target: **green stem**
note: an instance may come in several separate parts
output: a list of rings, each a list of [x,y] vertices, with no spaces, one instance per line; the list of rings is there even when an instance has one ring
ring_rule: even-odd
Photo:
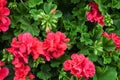
[[[27,7],[23,1],[24,0],[20,0],[23,6],[29,11],[29,8]],[[17,0],[15,0],[15,1],[16,1]]]

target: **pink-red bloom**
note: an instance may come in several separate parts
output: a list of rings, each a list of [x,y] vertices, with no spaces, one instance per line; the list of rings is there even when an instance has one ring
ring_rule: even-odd
[[[89,5],[91,8],[91,10],[86,13],[87,19],[88,20],[91,22],[96,22],[103,26],[105,25],[104,21],[104,17],[99,10],[97,3],[93,2],[90,2]]]
[[[7,3],[7,1],[5,0],[0,0],[0,7],[5,7]]]
[[[15,74],[14,80],[26,80],[26,78],[30,71],[30,67],[28,66],[23,65],[17,68],[16,67],[14,68]]]
[[[16,38],[13,38],[11,45],[11,48],[7,48],[7,51],[14,55],[14,59],[15,58],[13,62],[15,63],[17,62],[21,63],[19,62],[28,63],[28,56],[31,54],[33,57],[33,59],[36,59],[40,56],[38,55],[43,55],[42,45],[42,41],[41,43],[37,38],[33,38],[31,34],[29,33],[26,33],[18,35],[18,38],[14,37]]]
[[[103,34],[101,34],[109,39],[112,39],[115,45],[116,45],[116,49],[119,50],[120,48],[120,37],[115,33],[108,34],[107,32],[103,32]]]
[[[31,37],[33,36],[29,33],[25,33],[18,35],[18,37],[13,38],[11,43],[11,47],[6,49],[9,52],[14,56],[14,60],[13,58],[12,63],[14,66],[15,75],[14,80],[25,80],[27,76],[28,80],[32,80],[34,77],[35,76],[30,73],[30,67],[25,65],[29,64],[28,63],[28,56],[30,55],[32,56],[34,60],[39,58],[41,56],[45,57],[46,60],[49,61],[54,58],[58,58],[62,55],[63,55],[65,50],[67,49],[67,44],[65,43],[69,42],[69,41],[68,37],[67,39],[64,33],[58,32],[54,33],[49,31],[47,32],[47,36],[44,40],[44,42],[39,41],[39,39],[35,37]]]
[[[43,45],[41,44],[44,44],[35,37],[33,38],[31,34],[29,33],[24,33],[19,35],[17,35],[19,36],[12,39],[11,48],[7,48],[6,50],[11,53],[14,57],[13,61],[12,59],[12,64],[13,64],[15,68],[14,67],[15,75],[14,80],[26,80],[27,75],[29,78],[29,80],[31,80],[35,77],[32,75],[28,75],[30,70],[30,67],[29,66],[25,66],[27,63],[28,65],[28,57],[30,54],[33,58],[34,59],[40,58],[39,57],[40,55],[44,55],[43,49],[42,47]]]
[[[43,42],[40,41],[36,38],[34,38],[32,42],[32,45],[30,49],[31,49],[31,54],[33,58],[34,59],[40,58],[38,57],[40,56],[44,56],[45,55],[43,51]]]
[[[4,80],[8,75],[9,73],[9,69],[6,67],[0,67],[0,80]]]
[[[90,61],[89,62],[88,58],[85,58],[83,65],[84,65],[83,72],[83,76],[85,76],[86,80],[88,80],[89,77],[93,77],[95,73],[95,68],[94,64]]]
[[[0,67],[5,65],[5,62],[1,61],[0,62]]]
[[[36,77],[31,73],[29,73],[28,78],[28,80],[32,80]]]
[[[62,55],[63,55],[65,50],[67,49],[67,44],[65,43],[70,41],[68,40],[70,39],[66,38],[65,34],[58,31],[59,32],[54,33],[52,32],[48,32],[47,36],[44,40],[43,45],[45,56],[47,61],[50,61],[50,59],[57,58],[58,58]]]
[[[10,19],[7,17],[10,15],[10,11],[9,8],[6,7],[7,1],[5,0],[0,0],[0,32],[3,31],[4,32],[8,30],[9,28],[10,23]]]
[[[4,63],[6,62],[0,61],[0,80],[4,80],[8,75],[9,73],[9,69],[6,67],[2,67],[6,64]]]
[[[95,73],[95,67],[93,63],[87,58],[82,54],[78,55],[79,54],[72,54],[71,59],[73,60],[66,60],[63,64],[64,70],[66,71],[70,71],[70,73],[79,78],[85,77],[86,80],[88,80],[89,77],[93,77]]]
[[[63,67],[64,65],[64,70],[68,71],[72,69],[72,61],[71,60],[67,60],[65,61]]]

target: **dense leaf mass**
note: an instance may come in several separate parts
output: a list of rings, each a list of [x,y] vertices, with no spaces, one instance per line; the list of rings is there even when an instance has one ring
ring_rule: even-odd
[[[120,0],[0,0],[0,80],[120,80],[120,14]]]

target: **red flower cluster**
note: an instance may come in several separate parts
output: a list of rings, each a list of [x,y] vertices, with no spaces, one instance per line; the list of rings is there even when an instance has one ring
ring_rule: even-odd
[[[48,32],[47,35],[46,39],[44,39],[43,45],[45,56],[47,61],[50,61],[50,59],[57,58],[58,58],[62,55],[63,55],[65,50],[67,49],[67,44],[65,43],[70,41],[68,40],[70,39],[66,38],[65,34],[58,31],[59,32],[54,33],[52,32]]]
[[[37,59],[40,55],[41,54],[43,54],[42,46],[42,42],[40,42],[37,38],[33,38],[31,34],[30,33],[26,33],[18,35],[18,38],[14,37],[16,38],[13,38],[11,45],[11,48],[6,49],[7,51],[11,53],[14,57],[14,60],[13,58],[12,63],[15,67],[15,75],[14,80],[21,80],[21,77],[22,79],[23,80],[27,78],[24,76],[27,76],[30,71],[30,68],[28,68],[30,66],[26,66],[28,67],[26,68],[25,64],[29,63],[28,62],[28,56],[31,54],[33,58],[33,59]],[[24,75],[23,77],[22,77],[19,75],[20,73]],[[25,74],[24,73],[25,70]]]
[[[10,23],[10,18],[9,20],[8,16],[10,13],[10,12],[9,8],[6,7],[7,1],[5,0],[0,0],[0,32],[3,31],[4,32],[8,30]]]
[[[30,72],[29,74],[30,70],[30,68],[27,64],[26,66],[24,65],[23,65],[18,68],[16,67],[14,68],[15,74],[14,80],[26,80],[26,76],[28,76],[27,80],[33,80],[35,78],[34,75],[33,76]]]
[[[33,58],[33,59],[37,59],[41,53],[42,55],[43,53],[42,46],[42,42],[40,42],[37,38],[33,38],[31,34],[30,33],[26,33],[18,35],[18,40],[15,36],[15,39],[14,37],[11,44],[11,48],[6,49],[13,54],[15,59],[13,60],[17,60],[15,62],[16,65],[16,62],[19,62],[20,59],[20,62],[24,63],[28,63],[28,58],[27,57],[31,54]]]
[[[66,71],[70,71],[70,73],[79,78],[85,77],[86,80],[88,80],[89,77],[93,77],[95,73],[95,67],[93,63],[87,58],[82,54],[78,55],[79,54],[72,54],[71,59],[73,60],[66,60],[63,64],[65,72]]]
[[[3,80],[7,77],[9,73],[9,69],[7,67],[3,67],[5,64],[5,62],[0,61],[0,80]]]
[[[120,37],[116,35],[118,34],[114,33],[108,34],[107,32],[103,32],[103,34],[101,34],[109,39],[112,39],[115,45],[116,45],[116,49],[119,50],[120,50]]]
[[[54,33],[49,31],[47,34],[47,36],[45,40],[43,41],[45,42],[38,41],[40,40],[35,37],[33,38],[31,34],[30,33],[26,33],[18,35],[18,37],[13,38],[11,45],[11,48],[7,48],[6,50],[11,53],[14,57],[13,61],[12,59],[12,64],[15,66],[14,71],[15,71],[15,75],[14,80],[25,80],[27,75],[29,78],[30,68],[28,65],[26,65],[28,62],[28,56],[31,55],[32,55],[33,59],[37,59],[41,56],[46,57],[44,58],[48,61],[53,58],[57,58],[64,54],[64,50],[65,51],[67,47],[66,42],[70,41],[68,40],[70,39],[66,38],[65,34],[64,34],[60,32],[58,32]],[[31,78],[34,78],[31,73],[30,79]],[[23,75],[20,75],[21,74]]]
[[[102,25],[103,27],[105,25],[104,21],[104,17],[101,13],[98,8],[98,5],[94,2],[90,2],[89,5],[91,8],[92,9],[88,12],[87,12],[86,16],[87,14],[87,20],[91,21],[92,22],[96,22]]]

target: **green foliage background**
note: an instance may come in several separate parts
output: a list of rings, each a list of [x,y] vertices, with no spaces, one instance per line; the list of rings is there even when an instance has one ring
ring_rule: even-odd
[[[0,35],[0,50],[1,54],[0,58],[4,61],[6,61],[8,66],[10,70],[10,74],[9,75],[5,80],[12,80],[14,75],[11,62],[12,58],[12,56],[7,53],[4,49],[10,46],[11,41],[13,37],[18,36],[18,34],[26,32],[30,32],[32,35],[37,37],[41,40],[43,40],[46,35],[45,30],[49,28],[54,32],[59,31],[64,32],[69,39],[70,37],[70,42],[71,46],[69,46],[64,55],[57,59],[54,59],[49,62],[45,62],[42,58],[36,61],[29,60],[29,63],[31,67],[32,73],[36,76],[35,80],[79,80],[64,70],[63,69],[63,62],[68,59],[70,59],[71,54],[74,53],[82,53],[92,61],[93,61],[96,67],[96,73],[94,77],[89,79],[90,80],[120,80],[120,52],[119,50],[115,50],[115,46],[113,43],[113,41],[101,36],[102,32],[105,31],[109,33],[113,33],[114,32],[118,35],[120,36],[120,0],[8,0],[8,6],[10,9],[11,13],[9,17],[10,17],[11,21],[10,29],[6,32],[1,32]],[[90,10],[89,6],[88,8],[88,3],[92,1],[94,1],[98,4],[100,12],[105,16],[104,21],[106,25],[106,26],[103,27],[96,23],[92,23],[86,20],[86,12]],[[55,14],[54,15],[51,11],[53,9],[57,10]],[[110,55],[109,51],[111,51]],[[34,65],[31,64],[34,63]]]

